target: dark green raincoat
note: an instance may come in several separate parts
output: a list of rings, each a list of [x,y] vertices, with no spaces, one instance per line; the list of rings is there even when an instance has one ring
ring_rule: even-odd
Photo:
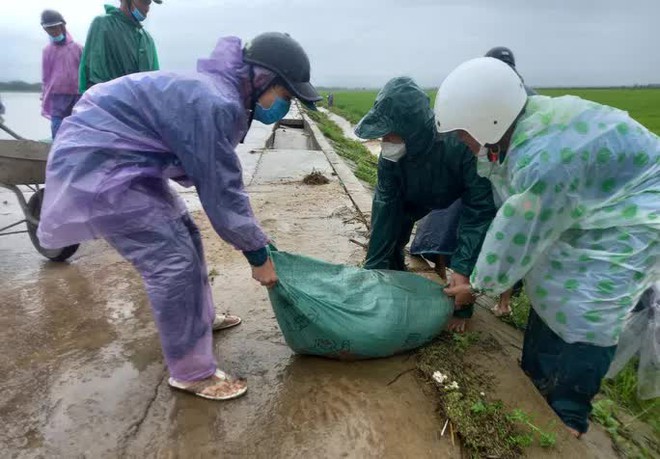
[[[464,206],[459,225],[457,249],[451,260],[451,269],[466,276],[471,274],[479,254],[483,240],[496,211],[489,181],[477,175],[475,156],[454,135],[440,136],[436,131],[434,117],[428,95],[409,78],[394,78],[380,92],[371,111],[365,116],[356,128],[356,136],[367,139],[379,138],[389,133],[394,133],[404,138],[407,154],[397,162],[388,161],[381,156],[378,165],[378,182],[373,202],[371,236],[365,269],[405,270],[403,251],[411,236],[414,223],[435,209],[442,209],[451,205],[456,199],[461,198]]]
[[[159,63],[154,41],[148,32],[135,20],[127,16],[119,9],[110,5],[105,5],[106,14],[95,18],[90,27],[81,60],[79,76],[79,87],[81,94],[94,85],[115,79],[119,77],[138,72],[159,70]]]

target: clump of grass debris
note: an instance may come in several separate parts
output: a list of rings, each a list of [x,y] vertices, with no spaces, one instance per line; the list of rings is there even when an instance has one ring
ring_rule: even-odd
[[[331,181],[326,177],[319,171],[313,170],[310,174],[306,175],[303,179],[303,183],[307,185],[322,185],[327,184]]]
[[[511,300],[511,315],[506,315],[501,317],[501,320],[511,325],[520,330],[525,330],[531,308],[531,301],[523,290],[519,295],[515,295]]]
[[[464,445],[474,457],[482,457],[515,458],[521,455],[524,441],[520,441],[520,436],[524,434],[516,424],[516,421],[508,416],[501,401],[488,401],[486,394],[490,387],[488,375],[478,372],[463,354],[470,346],[482,344],[478,334],[471,333],[463,336],[455,334],[443,334],[433,343],[421,350],[418,355],[418,368],[437,389],[440,400],[441,409],[461,437]]]
[[[360,142],[353,140],[347,139],[340,128],[325,114],[320,112],[307,111],[308,116],[313,119],[323,134],[332,144],[337,154],[353,163],[354,169],[354,173],[357,178],[369,184],[370,186],[375,187],[377,180],[377,168],[378,158],[369,152],[369,150]]]

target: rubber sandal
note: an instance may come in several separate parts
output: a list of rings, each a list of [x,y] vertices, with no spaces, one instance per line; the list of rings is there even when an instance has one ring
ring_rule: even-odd
[[[216,314],[213,322],[212,329],[214,331],[218,331],[227,329],[235,327],[242,323],[242,319],[237,316],[226,314]]]
[[[203,380],[190,383],[186,383],[178,381],[170,377],[168,380],[168,384],[171,388],[191,394],[208,400],[223,401],[235,399],[244,395],[248,391],[246,380],[241,378],[236,379],[232,378],[220,370],[216,370],[215,376],[224,380],[221,381],[210,378]],[[204,393],[204,391],[210,388],[223,385],[228,386],[223,395],[214,395],[211,393]]]

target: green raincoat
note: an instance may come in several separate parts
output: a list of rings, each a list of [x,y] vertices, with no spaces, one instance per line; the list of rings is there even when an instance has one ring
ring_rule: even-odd
[[[371,236],[365,269],[405,270],[403,250],[410,238],[414,224],[433,210],[447,208],[458,198],[462,199],[464,207],[459,225],[458,246],[449,266],[458,273],[469,276],[477,260],[483,239],[496,212],[489,180],[477,176],[475,156],[452,135],[441,137],[436,132],[434,117],[427,94],[410,79],[402,77],[391,80],[380,92],[371,111],[361,120],[355,131],[358,137],[368,139],[379,138],[389,133],[394,133],[404,138],[407,154],[395,162],[380,157],[378,165],[378,181],[372,208]]]
[[[491,166],[490,177],[498,200],[503,203],[489,231],[471,280],[474,287],[495,294],[502,293],[523,277],[535,311],[548,326],[567,343],[581,342],[603,347],[616,345],[627,316],[647,288],[660,277],[660,139],[631,118],[625,112],[570,96],[555,98],[536,96],[530,97],[526,108],[514,131],[511,145],[502,163]]]
[[[80,94],[96,84],[106,82],[119,77],[138,72],[159,70],[159,63],[154,41],[148,32],[144,29],[140,23],[127,16],[119,9],[110,5],[105,5],[106,14],[95,18],[90,27],[81,60],[79,75],[79,84]]]

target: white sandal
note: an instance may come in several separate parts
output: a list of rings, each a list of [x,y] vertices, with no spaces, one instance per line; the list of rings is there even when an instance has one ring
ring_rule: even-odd
[[[220,380],[210,377],[201,381],[187,382],[178,381],[170,377],[168,380],[168,385],[174,389],[189,393],[202,398],[210,400],[221,401],[234,399],[242,396],[246,393],[248,388],[246,380],[241,378],[235,379],[218,369],[214,376]],[[207,389],[216,387],[222,385],[228,386],[224,395],[214,395],[210,393],[204,393]]]
[[[214,332],[231,328],[238,326],[242,323],[242,319],[240,317],[228,314],[216,314],[212,325],[212,329]]]

